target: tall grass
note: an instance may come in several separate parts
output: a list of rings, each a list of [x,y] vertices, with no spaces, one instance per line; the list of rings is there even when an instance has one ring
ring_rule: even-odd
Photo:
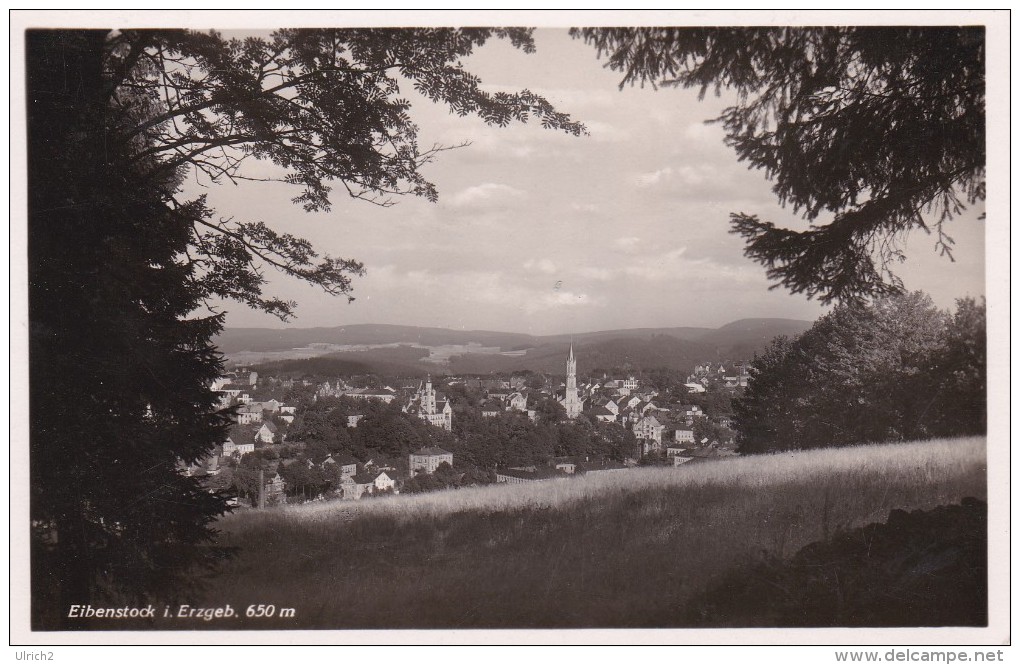
[[[230,628],[629,627],[676,626],[689,599],[727,572],[769,556],[788,557],[808,543],[887,517],[890,509],[928,509],[970,496],[986,498],[985,438],[968,438],[821,450],[693,463],[677,468],[640,468],[535,484],[471,488],[428,494],[299,506],[231,515],[221,520],[222,544],[241,547],[241,553],[208,587],[209,604],[231,603],[235,608],[260,603],[296,608],[295,618],[232,623]],[[226,627],[201,622],[193,627]]]

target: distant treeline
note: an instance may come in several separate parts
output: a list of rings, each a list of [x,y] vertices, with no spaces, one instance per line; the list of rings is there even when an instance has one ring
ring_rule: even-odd
[[[361,375],[373,374],[380,377],[403,376],[423,376],[428,372],[436,373],[442,370],[441,366],[421,361],[429,355],[429,349],[407,345],[355,351],[337,352],[309,358],[283,360],[262,363],[252,367],[262,375],[295,378],[299,378],[308,376],[327,377]]]

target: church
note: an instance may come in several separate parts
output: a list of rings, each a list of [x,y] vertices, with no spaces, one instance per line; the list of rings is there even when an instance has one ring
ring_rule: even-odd
[[[579,397],[576,382],[576,361],[573,350],[572,344],[571,344],[567,362],[567,375],[565,392],[562,398],[557,397],[557,399],[564,408],[568,418],[573,419],[577,418],[583,410],[584,400]]]
[[[434,390],[429,376],[424,384],[420,386],[418,391],[411,399],[410,403],[404,408],[405,412],[417,415],[423,420],[434,426],[443,428],[447,431],[452,431],[452,409],[448,399],[442,393],[438,393]]]

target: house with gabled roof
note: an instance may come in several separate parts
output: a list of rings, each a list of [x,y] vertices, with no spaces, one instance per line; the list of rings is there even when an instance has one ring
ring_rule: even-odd
[[[340,487],[344,499],[357,500],[365,495],[390,490],[395,490],[396,482],[386,471],[376,471],[372,472],[365,471],[351,476],[345,476]]]
[[[279,428],[271,421],[266,420],[262,425],[256,434],[256,439],[264,443],[274,443],[274,438],[279,432]]]
[[[252,403],[241,406],[237,411],[237,420],[238,424],[245,425],[262,422],[263,418],[263,411],[260,404],[256,403]]]
[[[527,399],[526,395],[520,392],[515,392],[508,396],[505,401],[506,407],[509,410],[515,410],[525,412],[528,410]]]
[[[593,410],[591,415],[599,422],[606,422],[608,423],[615,422],[617,417],[614,413],[605,406],[598,406]]]

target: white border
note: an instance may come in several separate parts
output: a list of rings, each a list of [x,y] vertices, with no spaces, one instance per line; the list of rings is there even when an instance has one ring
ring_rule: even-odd
[[[117,11],[13,11],[10,15],[11,236],[10,240],[11,338],[11,466],[9,470],[11,521],[11,645],[151,644],[561,644],[797,644],[852,645],[965,644],[988,645],[1009,643],[1010,518],[1009,513],[1009,333],[1010,287],[1004,272],[1009,270],[1009,124],[1009,11],[769,11],[549,11],[393,11],[371,12],[307,11]],[[235,631],[185,632],[32,633],[29,626],[28,540],[17,535],[27,533],[28,515],[27,333],[25,131],[23,30],[30,27],[173,27],[233,29],[263,29],[291,25],[308,27],[346,25],[373,27],[401,25],[536,25],[543,27],[565,27],[573,25],[639,25],[772,25],[983,24],[987,27],[988,179],[986,258],[986,286],[989,322],[989,501],[991,625],[986,629],[833,629],[676,630],[354,631]]]

